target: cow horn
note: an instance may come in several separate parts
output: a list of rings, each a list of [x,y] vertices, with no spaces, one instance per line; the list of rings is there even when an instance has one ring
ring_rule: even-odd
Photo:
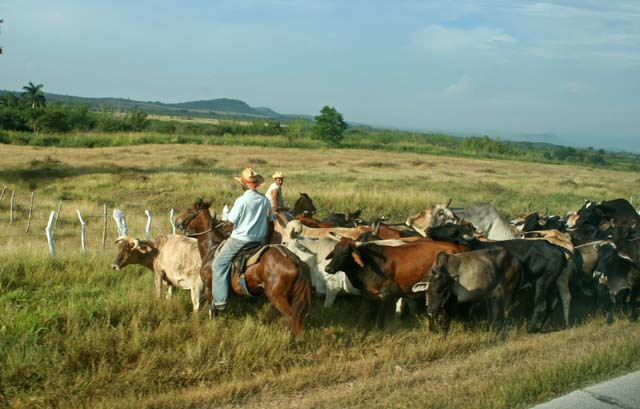
[[[611,228],[615,228],[615,224],[614,222],[615,218],[612,218],[610,221]]]
[[[380,219],[379,219],[375,221],[372,227],[373,227],[373,232],[375,236],[378,236],[379,234],[380,227],[381,223]]]
[[[530,212],[531,212],[531,203],[529,203],[528,206],[527,211]]]
[[[115,241],[115,242],[113,243],[118,244],[123,241],[128,241],[129,237],[130,236],[124,235],[123,236],[119,236]]]
[[[133,250],[138,249],[140,245],[140,241],[136,238],[132,238],[134,237],[130,238],[130,243],[134,244],[132,245],[134,246],[130,249]]]
[[[447,204],[446,202],[445,208],[448,208],[452,202],[452,198],[449,198]]]
[[[545,211],[544,216],[547,216],[549,211],[548,207],[546,207]]]

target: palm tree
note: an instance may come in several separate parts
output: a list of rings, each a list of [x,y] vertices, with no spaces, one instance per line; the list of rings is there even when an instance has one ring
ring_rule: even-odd
[[[42,91],[43,84],[35,85],[30,81],[28,85],[23,87],[24,93],[22,94],[26,96],[31,104],[32,110],[33,110],[37,107],[44,107],[46,103],[45,97]]]

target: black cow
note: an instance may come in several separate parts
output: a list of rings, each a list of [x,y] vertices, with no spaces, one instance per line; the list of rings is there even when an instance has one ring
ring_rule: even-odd
[[[522,230],[524,232],[544,230],[550,230],[554,229],[562,232],[566,232],[566,224],[561,220],[560,216],[541,216],[537,211],[526,216]]]
[[[631,321],[636,321],[638,316],[637,307],[637,301],[640,290],[640,265],[637,258],[633,258],[622,249],[617,247],[615,244],[607,242],[600,247],[598,253],[599,260],[596,270],[595,275],[608,294],[607,313],[607,323],[613,323],[613,311],[616,305],[623,305],[628,300]],[[627,244],[628,248],[637,248],[637,243]]]
[[[552,303],[555,299],[555,292],[550,288],[555,284],[562,302],[565,326],[569,326],[569,315],[571,296],[569,289],[569,281],[573,268],[573,261],[569,252],[565,249],[543,240],[510,240],[491,242],[483,242],[469,236],[461,226],[453,224],[448,224],[441,226],[427,229],[428,236],[434,240],[447,241],[462,245],[467,245],[471,250],[499,247],[505,248],[513,258],[521,264],[523,272],[523,283],[533,283],[535,289],[534,298],[534,306],[531,318],[527,328],[529,332],[539,331],[544,325],[550,314]]]
[[[614,219],[617,226],[640,226],[640,216],[628,201],[620,198],[609,201],[603,201],[599,203],[591,201],[586,201],[582,207],[577,213],[578,217],[577,224],[578,227],[585,224],[595,227],[599,227],[604,222],[610,222]]]

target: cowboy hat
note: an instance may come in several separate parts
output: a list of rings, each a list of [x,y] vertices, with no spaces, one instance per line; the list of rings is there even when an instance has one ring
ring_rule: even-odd
[[[236,180],[245,186],[249,188],[255,188],[259,186],[264,183],[264,178],[260,175],[252,168],[245,168],[242,172],[240,177],[234,177],[235,181]]]
[[[280,171],[276,171],[272,176],[273,179],[277,179],[279,178],[283,179],[285,178],[285,174]]]

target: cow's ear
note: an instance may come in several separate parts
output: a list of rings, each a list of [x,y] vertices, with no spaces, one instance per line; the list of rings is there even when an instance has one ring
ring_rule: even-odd
[[[360,267],[364,267],[364,264],[362,260],[358,251],[356,250],[355,249],[352,253],[352,256],[354,260]]]
[[[152,250],[150,246],[143,244],[141,244],[137,249],[140,253],[145,254],[151,252],[151,250]]]
[[[331,251],[325,258],[325,260],[328,260],[333,258],[334,256],[334,251]]]
[[[446,264],[448,260],[448,254],[445,252],[440,252],[436,257],[435,265],[438,269],[439,270],[443,268]]]

